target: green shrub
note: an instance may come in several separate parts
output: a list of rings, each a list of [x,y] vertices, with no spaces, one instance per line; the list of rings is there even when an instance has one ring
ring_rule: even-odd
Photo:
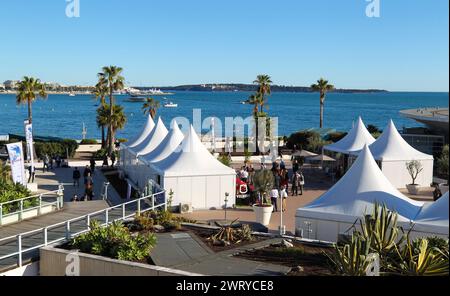
[[[90,225],[90,231],[75,238],[70,242],[71,247],[78,249],[82,252],[109,257],[115,259],[131,261],[141,261],[149,257],[151,250],[156,244],[156,238],[154,233],[142,235],[141,234],[133,235],[130,232],[121,222],[114,222],[110,225],[106,227],[101,227],[99,222],[94,220]]]
[[[448,185],[449,175],[449,145],[445,145],[442,152],[441,156],[438,158],[437,163],[438,170],[439,174],[440,174],[446,178]]]
[[[31,196],[31,192],[27,188],[20,184],[14,184],[9,180],[0,178],[0,203],[3,203],[24,198]],[[2,206],[2,213],[6,214],[18,211],[21,205],[17,202],[12,203]],[[33,207],[38,205],[38,197],[32,199],[26,200],[23,205],[25,209],[28,208]]]
[[[331,142],[335,143],[339,141],[344,138],[347,134],[348,133],[342,132],[332,132],[334,133],[329,133],[326,138],[327,141],[331,141]]]
[[[85,145],[93,145],[98,144],[98,141],[95,139],[85,139],[81,140],[80,144]]]
[[[54,157],[58,156],[66,158],[67,153],[69,157],[73,157],[78,147],[78,143],[74,140],[66,139],[59,142],[36,142],[34,145],[37,157],[42,159],[46,154],[50,157]]]
[[[218,160],[223,164],[230,167],[231,165],[231,160],[229,156],[227,155],[223,155],[221,156],[220,156]]]
[[[312,131],[300,131],[290,135],[286,146],[290,149],[294,149],[293,148],[295,144],[299,149],[304,149],[309,150],[315,152],[320,152],[321,148],[325,145],[329,144],[329,141],[324,141],[321,137],[319,133]]]

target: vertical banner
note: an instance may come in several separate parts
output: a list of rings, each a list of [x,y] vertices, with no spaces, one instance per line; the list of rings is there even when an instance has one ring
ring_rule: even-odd
[[[27,120],[24,121],[25,127],[26,146],[27,148],[27,160],[30,161],[31,169],[32,172],[35,172],[34,161],[34,156],[33,137],[33,131],[32,124]]]
[[[14,184],[15,183],[19,183],[23,185],[26,185],[26,180],[24,168],[24,157],[22,147],[22,142],[17,142],[19,143],[6,144],[11,164],[11,171]]]

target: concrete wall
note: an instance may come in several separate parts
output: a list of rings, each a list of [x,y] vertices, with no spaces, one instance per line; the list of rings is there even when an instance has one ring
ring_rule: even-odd
[[[196,274],[179,270],[145,264],[123,261],[87,254],[58,249],[51,247],[40,248],[40,276],[63,276],[67,275],[88,276],[201,276],[201,274]]]
[[[0,274],[0,276],[38,276],[39,274],[39,262],[34,262],[27,265],[10,270]]]
[[[6,225],[19,222],[20,221],[29,219],[34,218],[38,216],[47,214],[57,210],[57,207],[54,205],[43,205],[40,211],[36,208],[32,209],[24,210],[22,214],[22,219],[20,219],[20,217],[19,213],[8,214],[3,216],[0,225]]]

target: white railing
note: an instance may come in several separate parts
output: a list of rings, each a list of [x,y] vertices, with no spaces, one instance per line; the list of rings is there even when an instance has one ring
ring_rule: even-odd
[[[0,239],[0,248],[6,243],[12,243],[16,242],[17,246],[17,250],[6,255],[0,256],[0,261],[17,256],[17,265],[21,268],[23,260],[23,255],[30,252],[49,245],[62,242],[66,242],[73,238],[90,230],[89,227],[91,220],[99,220],[95,216],[103,216],[105,222],[100,225],[106,226],[116,221],[121,221],[136,216],[134,215],[162,208],[167,209],[167,203],[165,199],[165,192],[164,191],[148,196],[144,197],[88,214],[72,219],[55,224],[31,231]],[[30,238],[40,234],[42,235],[42,241],[30,247],[25,248],[23,243],[26,238]],[[59,228],[63,228],[63,235],[60,235],[53,239],[49,239],[50,231]],[[111,212],[115,210],[120,210],[120,215],[115,218],[111,218]],[[84,222],[82,227],[77,231],[73,230],[80,227],[74,224],[79,221]],[[135,206],[130,214],[126,214],[127,206],[130,207],[133,205]],[[163,201],[159,202],[156,200],[158,196],[163,196]],[[149,207],[141,206],[142,201]]]
[[[43,207],[54,206],[59,210],[63,207],[63,193],[64,189],[63,185],[59,185],[58,190],[53,191],[31,196],[25,198],[8,201],[9,202],[0,203],[0,226],[4,225],[4,220],[8,217],[12,216],[17,215],[17,220],[22,222],[25,213],[30,211],[37,210],[37,215],[40,215]],[[3,210],[7,207],[13,205],[17,205],[17,210],[13,212],[7,212]],[[34,200],[38,205],[34,206],[24,207],[25,202]],[[46,201],[43,199],[55,199],[55,201]]]

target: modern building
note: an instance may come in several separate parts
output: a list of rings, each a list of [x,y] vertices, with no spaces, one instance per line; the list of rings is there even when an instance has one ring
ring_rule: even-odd
[[[422,108],[420,109],[413,109],[400,111],[400,114],[405,117],[416,121],[426,126],[426,129],[422,129],[419,131],[411,129],[407,130],[406,132],[409,136],[417,134],[422,135],[422,139],[425,136],[432,136],[432,138],[443,137],[445,143],[449,143],[449,108]]]

